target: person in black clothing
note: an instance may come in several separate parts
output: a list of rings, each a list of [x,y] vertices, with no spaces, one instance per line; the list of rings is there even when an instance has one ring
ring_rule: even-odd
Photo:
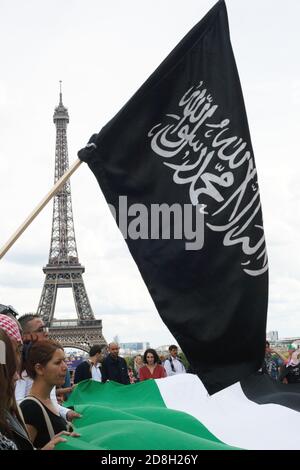
[[[17,407],[16,403],[14,390],[17,370],[19,366],[20,359],[20,355],[19,351],[14,349],[14,337],[10,336],[13,332],[12,328],[4,329],[4,325],[0,325],[1,358],[0,369],[0,449],[15,450],[34,450],[33,446],[22,418]],[[52,450],[57,443],[65,441],[63,436],[60,434],[54,436],[51,440],[44,445],[41,450]],[[66,432],[65,434],[71,434]]]
[[[53,411],[42,401],[38,400],[39,403],[32,401],[30,397],[26,397],[20,406],[27,426],[27,428],[34,445],[37,449],[41,449],[53,436],[63,431],[67,431],[67,423],[61,416]],[[43,409],[49,417],[52,428],[48,429],[42,409]]]
[[[102,353],[102,347],[99,345],[95,345],[91,347],[89,354],[89,360],[85,360],[78,365],[75,371],[74,380],[74,385],[84,380],[89,379],[93,379],[101,382],[102,376],[100,368],[100,362],[103,356]]]
[[[29,349],[26,364],[26,370],[29,377],[33,379],[32,387],[29,395],[22,401],[20,405],[29,436],[34,446],[38,448],[44,447],[50,439],[59,433],[67,431],[67,422],[60,416],[57,408],[50,398],[50,393],[54,386],[60,386],[64,383],[67,367],[65,360],[65,355],[62,346],[58,343],[51,340],[35,341]]]
[[[118,344],[114,343],[110,343],[108,347],[109,348],[109,352],[108,356],[104,359],[102,367],[102,382],[105,382],[109,380],[113,381],[118,382],[125,385],[130,383],[126,361],[123,358],[119,357],[119,348]]]

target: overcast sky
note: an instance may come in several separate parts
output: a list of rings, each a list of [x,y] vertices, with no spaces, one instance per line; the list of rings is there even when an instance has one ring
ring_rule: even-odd
[[[55,128],[52,117],[59,98],[59,80],[63,80],[63,102],[69,111],[68,142],[70,164],[77,158],[77,151],[85,145],[91,134],[98,131],[123,105],[181,39],[214,4],[215,0],[155,0],[150,2],[143,0],[42,0],[0,0],[0,51],[1,63],[0,86],[0,212],[1,218],[0,245],[1,247],[52,186],[54,174],[55,142]],[[270,298],[267,330],[278,330],[281,337],[300,335],[300,255],[299,251],[300,215],[299,155],[300,55],[300,0],[227,0],[232,43],[243,89],[259,179],[270,268]],[[96,317],[103,319],[103,334],[108,342],[117,334],[121,341],[149,341],[153,347],[173,342],[172,336],[162,322],[110,213],[94,177],[86,165],[82,165],[71,180],[74,220],[80,262],[86,267],[84,282]],[[0,262],[0,303],[12,304],[21,313],[36,311],[44,280],[43,267],[48,261],[51,229],[52,207],[50,203]],[[56,317],[68,317],[75,311],[70,289],[59,289]]]

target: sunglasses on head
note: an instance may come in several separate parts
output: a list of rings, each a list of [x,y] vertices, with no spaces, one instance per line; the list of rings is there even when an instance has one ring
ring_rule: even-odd
[[[0,304],[0,314],[11,314],[15,317],[19,315],[17,311],[10,305],[6,305]]]

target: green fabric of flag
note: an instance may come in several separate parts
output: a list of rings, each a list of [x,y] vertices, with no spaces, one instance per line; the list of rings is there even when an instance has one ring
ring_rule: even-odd
[[[229,450],[234,448],[223,443],[218,439],[198,420],[186,413],[169,409],[166,406],[155,381],[150,380],[131,385],[123,385],[114,382],[100,383],[92,380],[88,380],[80,383],[72,393],[66,405],[83,415],[74,422],[74,430],[80,434],[79,438],[68,437],[66,442],[56,446],[56,450],[194,450],[214,449]]]

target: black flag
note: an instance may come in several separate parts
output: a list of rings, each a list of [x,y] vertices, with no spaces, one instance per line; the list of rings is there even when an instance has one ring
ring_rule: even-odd
[[[119,226],[161,317],[178,342],[191,364],[192,369],[199,374],[209,393],[213,393],[247,376],[261,366],[264,350],[268,287],[267,258],[256,169],[240,83],[230,41],[225,1],[219,1],[208,13],[184,38],[121,110],[97,135],[92,136],[89,145],[79,152],[79,158],[87,162],[97,179],[108,203],[114,208]]]

